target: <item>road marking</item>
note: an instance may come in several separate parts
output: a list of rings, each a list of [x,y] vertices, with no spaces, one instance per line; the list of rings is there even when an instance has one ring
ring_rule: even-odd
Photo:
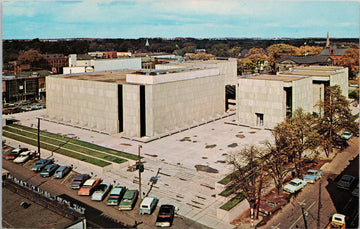
[[[279,223],[275,226],[271,226],[272,229],[280,229],[280,227],[279,227],[281,223]]]
[[[302,214],[298,217],[298,219],[288,228],[290,229],[294,227],[295,225],[295,223],[296,225],[298,221],[303,217]],[[305,211],[308,211],[316,202],[315,200]]]

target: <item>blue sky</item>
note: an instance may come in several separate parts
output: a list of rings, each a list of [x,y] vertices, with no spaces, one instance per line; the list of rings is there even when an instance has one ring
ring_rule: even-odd
[[[275,38],[288,37],[292,38],[315,37],[325,38],[328,31],[333,38],[359,38],[359,3],[355,1],[257,1],[244,0],[242,1],[230,0],[103,0],[56,1],[44,0],[4,0],[2,8],[3,39],[28,39],[39,38],[43,39],[62,38],[130,38],[151,37],[173,38],[177,37],[216,38],[232,37],[241,38]]]

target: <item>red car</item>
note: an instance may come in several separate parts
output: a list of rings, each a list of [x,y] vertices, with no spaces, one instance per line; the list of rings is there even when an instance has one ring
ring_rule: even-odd
[[[96,187],[100,184],[102,180],[99,178],[88,178],[90,179],[86,180],[82,186],[78,191],[78,195],[82,195],[89,196],[91,195],[95,188]]]
[[[285,198],[279,197],[275,197],[268,199],[266,202],[264,201],[261,202],[259,208],[259,212],[260,212],[266,215],[270,215],[281,208],[283,206],[287,203],[287,200]]]
[[[10,153],[5,156],[5,159],[9,160],[13,160],[20,155],[20,153],[27,151],[28,151],[28,148],[19,148],[12,150]]]

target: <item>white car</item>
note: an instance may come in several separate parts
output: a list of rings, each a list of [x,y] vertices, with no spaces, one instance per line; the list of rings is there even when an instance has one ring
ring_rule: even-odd
[[[31,156],[32,152],[30,151],[27,151],[20,153],[20,155],[12,161],[15,163],[23,163],[29,160]]]
[[[112,185],[108,183],[101,183],[95,188],[93,193],[91,197],[91,200],[96,201],[102,201],[106,196],[108,194],[112,187]]]
[[[348,140],[353,136],[353,133],[349,132],[345,131],[347,132],[345,132],[341,135],[341,139]]]
[[[283,187],[283,190],[290,193],[295,193],[301,190],[307,183],[306,181],[296,178],[292,180],[291,179],[290,183],[289,183]]]

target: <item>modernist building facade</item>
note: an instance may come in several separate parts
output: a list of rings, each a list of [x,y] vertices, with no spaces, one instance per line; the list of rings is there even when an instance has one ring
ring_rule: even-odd
[[[72,74],[90,72],[114,71],[119,70],[129,69],[133,70],[137,70],[141,69],[141,58],[129,58],[97,59],[93,59],[79,60],[76,53],[69,55],[69,67],[63,67],[63,74]]]
[[[255,127],[271,129],[284,120],[287,115],[291,115],[296,109],[301,107],[305,112],[316,113],[321,113],[321,107],[317,105],[324,99],[325,89],[328,86],[338,85],[342,91],[342,93],[347,99],[348,87],[348,68],[339,67],[314,66],[310,67],[303,67],[275,75],[257,75],[239,78],[237,89],[237,110],[236,119],[239,124]]]
[[[154,137],[175,130],[187,127],[210,119],[219,117],[225,113],[225,93],[223,89],[225,75],[221,75],[218,68],[177,68],[179,69],[157,70],[121,71],[103,72],[68,75],[50,76],[46,78],[47,94],[47,114],[48,118],[108,133],[121,133],[129,137]]]

